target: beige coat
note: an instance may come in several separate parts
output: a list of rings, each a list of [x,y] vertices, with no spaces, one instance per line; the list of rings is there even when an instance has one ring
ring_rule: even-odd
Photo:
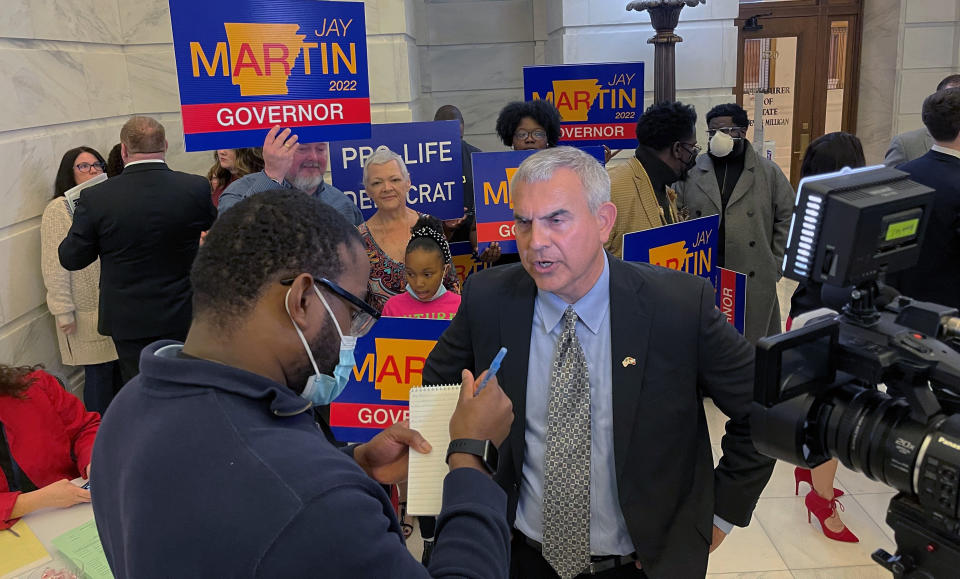
[[[58,196],[48,204],[43,213],[41,225],[41,260],[43,278],[47,290],[46,299],[49,310],[55,317],[57,324],[57,333],[63,364],[76,366],[96,364],[117,360],[117,354],[112,340],[98,333],[98,313],[100,266],[99,260],[82,270],[71,272],[63,268],[59,261],[58,248],[70,229],[72,218],[64,198]],[[76,331],[68,336],[59,328],[71,322],[76,322]]]
[[[730,196],[726,207],[725,267],[747,275],[745,336],[752,344],[761,337],[780,333],[781,325],[777,289],[794,202],[794,192],[790,183],[776,164],[760,156],[748,145],[745,154],[743,171]],[[697,160],[696,166],[689,173],[686,181],[676,183],[679,207],[686,210],[690,219],[719,214],[722,204],[720,190],[712,162],[708,154],[703,154]]]
[[[634,156],[627,162],[608,170],[611,181],[611,201],[617,206],[617,216],[609,240],[603,247],[613,255],[622,258],[623,234],[659,227],[668,224],[658,201],[652,184],[645,170],[639,160]],[[673,190],[667,187],[666,192],[670,201],[671,220],[675,223],[679,221],[676,200],[677,196]]]

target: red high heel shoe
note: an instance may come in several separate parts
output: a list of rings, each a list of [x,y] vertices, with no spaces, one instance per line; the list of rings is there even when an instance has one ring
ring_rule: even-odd
[[[794,473],[795,479],[795,495],[799,496],[799,483],[804,482],[810,486],[811,490],[813,489],[811,470],[799,467],[795,467]],[[840,489],[834,488],[834,499],[843,496],[844,492]]]
[[[831,500],[826,500],[819,496],[816,492],[811,490],[805,497],[805,502],[808,512],[808,523],[810,523],[810,517],[811,513],[818,519],[823,533],[826,537],[837,541],[855,543],[860,541],[849,529],[845,527],[839,532],[832,531],[826,526],[825,521],[833,515],[837,507],[842,511],[844,510],[842,504],[835,499]]]

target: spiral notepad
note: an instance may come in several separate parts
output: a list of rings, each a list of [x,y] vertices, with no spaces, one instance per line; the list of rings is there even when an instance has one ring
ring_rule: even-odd
[[[417,430],[432,446],[431,452],[427,454],[411,451],[409,461],[407,511],[410,515],[425,516],[434,516],[439,514],[442,506],[443,479],[449,471],[446,461],[446,452],[450,441],[449,428],[450,420],[456,408],[460,393],[460,385],[442,385],[411,388],[409,399],[409,417],[411,429]]]

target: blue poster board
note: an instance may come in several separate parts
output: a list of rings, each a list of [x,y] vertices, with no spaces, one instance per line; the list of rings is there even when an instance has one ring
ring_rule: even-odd
[[[370,105],[364,3],[304,0],[169,0],[186,151],[262,146],[267,130],[276,125],[292,129],[304,143],[366,137],[370,135]]]
[[[635,148],[637,144],[635,126],[643,110],[644,84],[644,62],[623,63],[550,65],[523,67],[525,100],[545,99],[553,103],[560,113],[562,120],[560,144],[581,145],[606,145],[612,148]]]
[[[456,219],[464,216],[462,162],[462,152],[458,120],[432,122],[381,124],[372,125],[370,139],[334,142],[330,144],[330,159],[333,185],[349,196],[360,209],[365,220],[370,218],[377,210],[363,187],[362,177],[364,162],[377,149],[385,147],[401,156],[410,174],[411,188],[407,197],[407,205],[412,209],[442,219]]]
[[[721,312],[742,336],[745,330],[745,318],[746,312],[745,307],[747,278],[745,274],[720,267],[718,278],[719,286],[716,286],[716,305]]]
[[[422,385],[422,374],[426,359],[442,333],[449,325],[449,320],[397,318],[384,317],[377,322],[368,334],[358,339],[355,351],[356,364],[349,382],[342,394],[330,406],[330,424],[336,438],[343,442],[365,442],[393,423],[407,419],[410,387]]]
[[[716,278],[718,267],[714,262],[717,251],[717,231],[719,223],[719,214],[642,231],[623,234],[623,260],[645,262],[683,271],[706,278],[717,288]]]
[[[745,315],[746,275],[719,267],[715,262],[717,251],[717,232],[719,224],[719,214],[642,231],[623,234],[623,260],[628,261],[644,262],[682,271],[706,278],[716,290],[716,305],[742,335],[744,329]]]
[[[514,234],[514,221],[512,201],[510,195],[510,184],[514,174],[523,160],[537,152],[536,150],[472,153],[472,162],[478,250],[480,254],[493,242],[497,242],[503,254],[518,252]]]
[[[454,269],[462,286],[469,276],[490,266],[490,264],[474,259],[472,244],[468,241],[449,243],[450,246]]]
[[[502,254],[518,253],[514,232],[514,223],[513,208],[510,185],[514,174],[524,159],[539,151],[535,150],[522,150],[523,151],[489,152],[472,153],[471,157],[473,170],[474,202],[476,217],[478,252],[482,253],[492,242],[498,242]],[[596,158],[603,165],[605,160],[603,148],[599,146],[581,146],[576,147]]]

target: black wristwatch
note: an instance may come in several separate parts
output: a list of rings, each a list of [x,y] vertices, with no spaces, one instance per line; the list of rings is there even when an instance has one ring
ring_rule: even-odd
[[[455,439],[449,443],[446,459],[449,464],[450,454],[457,453],[463,453],[475,455],[480,458],[482,463],[485,468],[491,475],[497,472],[499,461],[499,454],[495,445],[489,440],[465,439]]]

